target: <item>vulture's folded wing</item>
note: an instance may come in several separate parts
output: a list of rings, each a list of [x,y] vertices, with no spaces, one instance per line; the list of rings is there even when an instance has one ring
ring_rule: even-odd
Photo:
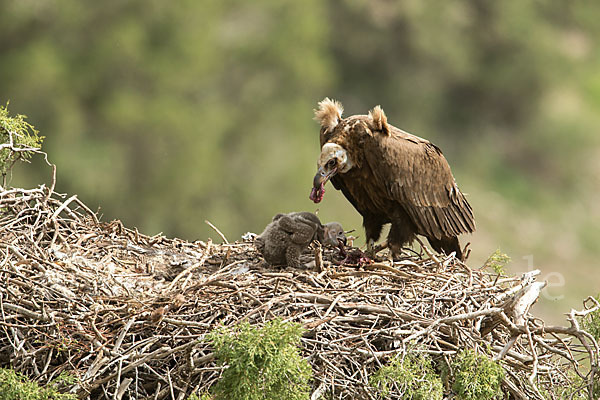
[[[421,234],[437,238],[454,236],[475,231],[475,226],[472,208],[457,187],[449,166],[441,151],[428,141],[402,131],[394,127],[388,135],[376,131],[365,137],[364,144],[365,159],[372,172],[376,184],[390,199],[399,202],[411,217]]]

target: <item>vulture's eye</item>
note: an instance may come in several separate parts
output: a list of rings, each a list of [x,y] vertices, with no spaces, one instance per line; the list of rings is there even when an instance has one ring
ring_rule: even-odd
[[[335,160],[337,159],[331,159],[327,162],[326,167],[330,169],[334,167],[335,167],[337,161]]]

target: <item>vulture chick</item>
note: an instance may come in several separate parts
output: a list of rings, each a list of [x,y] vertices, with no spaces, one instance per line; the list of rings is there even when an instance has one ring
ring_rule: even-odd
[[[281,265],[286,264],[290,267],[300,267],[299,257],[303,250],[307,248],[313,240],[317,240],[321,243],[333,246],[338,246],[340,242],[346,245],[346,238],[341,224],[334,222],[323,225],[315,214],[308,212],[295,212],[287,214],[277,214],[256,239],[255,243],[258,250],[270,265]]]
[[[324,183],[330,180],[336,189],[340,190],[362,216],[366,235],[368,253],[372,256],[374,243],[378,240],[384,224],[391,223],[388,239],[388,245],[394,256],[399,255],[404,244],[411,242],[417,234],[425,236],[436,251],[449,253],[454,252],[459,259],[463,257],[457,235],[475,231],[475,225],[472,208],[457,186],[447,161],[439,148],[427,140],[413,135],[388,124],[386,115],[379,105],[366,115],[355,115],[342,119],[343,108],[339,102],[325,98],[315,112],[315,119],[321,124],[320,135],[321,151],[310,197],[316,204],[324,198]]]

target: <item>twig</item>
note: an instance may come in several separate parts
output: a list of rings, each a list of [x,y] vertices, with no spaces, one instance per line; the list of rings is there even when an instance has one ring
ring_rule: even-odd
[[[324,271],[265,268],[252,243],[231,243],[211,224],[225,244],[192,243],[159,235],[149,236],[123,226],[120,222],[100,223],[76,196],[66,196],[44,188],[0,190],[0,347],[13,368],[46,385],[62,372],[78,371],[79,381],[67,388],[81,398],[142,398],[160,400],[188,397],[194,389],[214,386],[223,370],[205,337],[218,326],[230,326],[246,321],[257,327],[276,317],[305,326],[301,351],[313,368],[312,398],[327,392],[335,399],[376,398],[368,378],[395,357],[406,355],[408,350],[425,354],[437,365],[463,349],[492,350],[504,369],[503,392],[518,399],[533,398],[554,386],[571,387],[575,376],[585,380],[588,392],[597,372],[599,353],[597,340],[582,328],[579,320],[600,309],[598,302],[587,298],[583,310],[568,312],[566,326],[549,326],[532,317],[530,310],[544,284],[533,281],[539,270],[519,277],[498,278],[495,274],[470,269],[454,257],[434,254],[426,247],[398,262],[382,261],[358,270],[339,265],[333,274],[324,267],[335,260],[336,250],[325,247],[317,254],[309,250],[300,256],[303,266],[320,255]],[[403,394],[394,387],[387,398],[399,400]],[[159,323],[151,319],[155,310],[163,310]]]
[[[205,223],[211,227],[223,240],[225,244],[229,244],[228,240],[227,239],[223,233],[214,225],[209,221],[205,219]]]

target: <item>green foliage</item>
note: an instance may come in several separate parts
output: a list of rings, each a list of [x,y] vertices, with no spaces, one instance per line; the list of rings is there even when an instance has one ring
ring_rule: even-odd
[[[203,392],[199,397],[197,394],[193,394],[189,396],[187,400],[213,400],[213,398],[209,393],[205,392]]]
[[[555,388],[555,392],[559,399],[563,400],[586,400],[590,399],[589,392],[586,381],[574,372],[569,374],[571,384],[563,386],[558,386]],[[600,399],[600,378],[596,375],[593,383],[592,394],[592,399]]]
[[[309,382],[311,375],[311,368],[307,361],[301,358],[298,347],[303,330],[301,325],[294,323],[284,323],[279,318],[266,323],[262,328],[253,327],[248,323],[243,323],[231,329],[221,328],[209,334],[209,340],[214,347],[217,360],[222,364],[228,365],[221,378],[215,386],[213,390],[216,399],[238,400],[287,399],[293,400],[308,399],[309,393]]]
[[[475,353],[475,351],[468,349],[458,353],[452,364],[452,368],[454,373],[454,381],[452,388],[459,400],[490,400],[502,397],[501,384],[504,375],[504,371],[501,365],[497,362],[484,355]]]
[[[597,340],[595,341],[600,341],[600,310],[596,310],[588,314],[582,318],[582,324],[583,328],[593,336]],[[597,298],[600,302],[600,294]]]
[[[441,400],[443,397],[443,387],[442,382],[439,376],[435,371],[430,358],[420,353],[410,353],[402,357],[395,357],[390,364],[383,367],[370,377],[369,382],[371,386],[377,389],[381,398],[387,398],[392,388],[394,382],[399,391],[402,399],[411,400]]]
[[[505,274],[504,266],[505,267],[507,263],[511,260],[509,256],[503,253],[499,249],[492,253],[484,263],[483,268],[491,268],[496,274],[501,275]]]
[[[12,167],[16,161],[29,159],[35,151],[40,149],[43,139],[35,128],[25,120],[26,116],[22,115],[18,115],[14,117],[9,116],[8,110],[7,106],[0,106],[0,145],[4,144],[8,144],[12,141],[12,148],[3,148],[0,152],[0,174],[5,176]],[[22,150],[24,151],[14,151],[16,149]]]
[[[73,394],[68,394],[60,393],[54,388],[52,384],[44,388],[20,374],[11,369],[0,368],[0,399],[5,400],[75,400],[78,398]],[[58,378],[63,382],[72,380],[61,374],[62,378]]]
[[[584,329],[594,337],[596,341],[600,341],[600,310],[596,310],[588,314],[581,318],[581,324]],[[566,395],[571,395],[576,389],[582,387],[586,384],[580,376],[573,374],[573,384],[568,388],[562,388],[565,393],[565,398],[569,398]],[[594,378],[593,387],[593,398],[600,398],[600,376],[597,372]],[[576,392],[578,393],[572,398],[576,400],[581,399],[588,399],[588,394],[587,389]],[[595,298],[600,302],[600,294]]]

